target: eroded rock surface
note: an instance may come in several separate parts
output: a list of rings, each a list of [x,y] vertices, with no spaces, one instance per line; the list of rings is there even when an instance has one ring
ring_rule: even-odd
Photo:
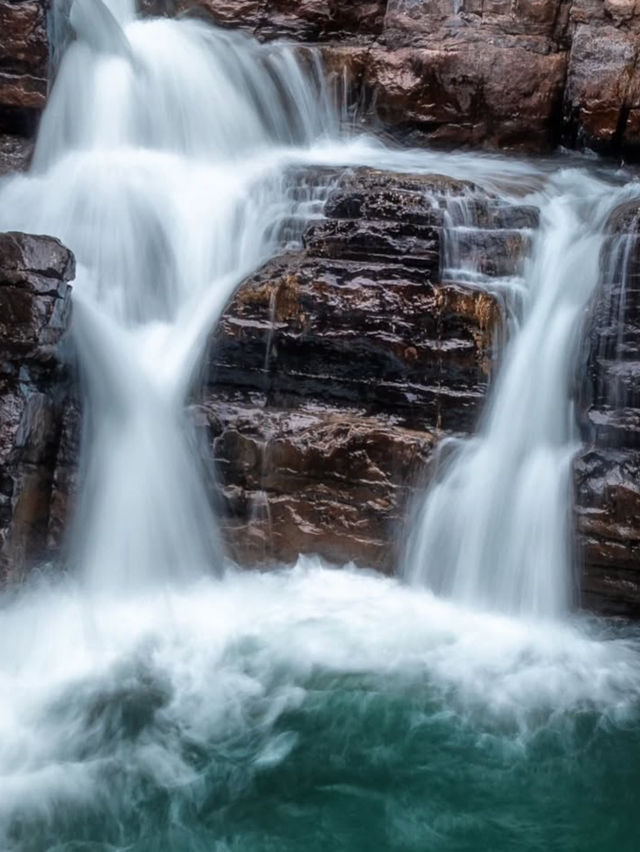
[[[581,400],[584,436],[587,446],[575,465],[577,523],[583,570],[583,599],[586,606],[607,613],[640,617],[640,205],[628,204],[617,210],[610,222],[610,234],[603,255],[603,280],[592,309],[584,353],[585,374]]]
[[[55,239],[14,233],[0,233],[0,577],[17,576],[45,551],[48,532],[52,486],[67,395],[67,383],[60,359],[60,347],[68,326],[70,306],[70,281],[74,275],[74,260],[70,252]]]

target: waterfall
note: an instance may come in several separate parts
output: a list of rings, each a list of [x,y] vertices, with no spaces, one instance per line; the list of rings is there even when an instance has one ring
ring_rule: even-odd
[[[62,54],[30,173],[0,180],[0,228],[54,234],[73,250],[77,259],[72,332],[79,366],[85,423],[80,493],[71,538],[70,571],[38,574],[0,596],[0,846],[6,852],[95,849],[319,852],[326,849],[622,849],[637,827],[637,749],[640,745],[640,641],[629,627],[565,616],[569,601],[569,475],[576,438],[570,393],[574,352],[586,305],[597,281],[605,221],[627,192],[617,177],[565,159],[533,162],[465,153],[392,150],[367,137],[346,137],[314,49],[257,43],[195,20],[140,19],[131,0],[58,0],[54,28]],[[452,437],[414,520],[402,580],[303,558],[294,568],[264,572],[223,571],[224,553],[208,497],[189,413],[208,336],[237,284],[288,241],[299,241],[302,221],[319,216],[325,191],[295,182],[303,166],[372,166],[472,180],[483,192],[447,202],[442,277],[495,292],[509,314],[508,345],[491,380],[489,401],[475,438]],[[519,235],[531,248],[525,264],[488,273],[477,245],[490,226],[476,214],[479,195],[498,207],[515,202],[538,209],[540,225]],[[274,364],[268,340],[263,362],[266,383]],[[61,21],[68,10],[74,38]]]
[[[77,254],[78,276],[74,291],[74,333],[86,398],[83,485],[76,516],[72,559],[92,584],[114,588],[220,570],[224,556],[203,481],[186,407],[208,334],[237,283],[276,251],[279,237],[304,206],[292,190],[286,167],[306,162],[374,165],[471,177],[508,203],[515,184],[540,211],[540,224],[526,268],[513,275],[490,277],[474,266],[474,199],[451,201],[446,217],[444,275],[500,294],[513,318],[512,336],[477,435],[448,453],[415,521],[403,569],[409,579],[458,600],[517,614],[560,615],[569,608],[569,473],[576,442],[569,391],[571,366],[582,314],[597,281],[603,223],[620,193],[607,181],[578,169],[558,170],[467,155],[395,153],[366,141],[350,144],[340,136],[340,121],[314,52],[280,44],[264,47],[238,34],[212,28],[197,20],[137,19],[131,0],[74,0],[68,17],[76,35],[64,54],[41,126],[31,173],[4,186],[0,225],[57,235]]]
[[[74,294],[74,334],[86,396],[83,484],[76,514],[73,558],[91,584],[121,588],[152,580],[178,579],[206,570],[220,570],[223,554],[193,447],[194,440],[184,409],[208,334],[237,283],[276,250],[279,228],[291,219],[295,207],[284,175],[282,148],[295,144],[302,147],[334,130],[334,116],[312,60],[298,59],[289,46],[261,47],[238,35],[213,30],[198,21],[136,20],[131,2],[74,0],[69,19],[76,36],[63,57],[40,131],[31,174],[10,183],[3,197],[11,227],[55,234],[74,250],[79,265]]]
[[[570,547],[571,463],[579,444],[570,391],[577,344],[583,327],[585,309],[600,277],[600,257],[607,218],[629,189],[612,190],[598,179],[574,170],[561,171],[529,199],[540,208],[540,224],[522,280],[501,282],[512,303],[520,305],[520,314],[477,435],[463,442],[447,456],[416,517],[414,529],[406,553],[404,571],[408,579],[470,605],[488,607],[520,616],[557,617],[566,613],[571,603]],[[456,241],[455,228],[449,228],[448,243]],[[459,274],[459,270],[445,270],[445,274]],[[447,260],[458,253],[449,249]],[[485,280],[484,286],[497,287]]]

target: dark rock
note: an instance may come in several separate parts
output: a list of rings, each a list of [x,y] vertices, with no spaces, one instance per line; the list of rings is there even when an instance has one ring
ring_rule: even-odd
[[[226,392],[217,388],[201,409],[208,424],[210,445],[223,487],[223,529],[235,559],[244,564],[295,561],[299,553],[321,553],[325,558],[341,564],[350,561],[389,572],[396,566],[406,503],[431,454],[434,437],[428,433],[410,431],[384,415],[370,416],[365,411],[345,406],[325,406],[300,400],[285,409],[268,404],[265,396],[253,393]]]
[[[550,150],[556,142],[556,116],[561,108],[566,59],[563,53],[540,54],[517,45],[501,46],[488,41],[481,44],[460,43],[434,47],[399,47],[393,50],[381,47],[372,48],[362,79],[364,102],[375,104],[375,114],[385,129],[414,144],[429,143],[476,146],[531,151]]]
[[[568,130],[565,134],[570,141],[583,144],[605,153],[631,152],[640,142],[638,119],[640,115],[640,72],[637,68],[639,33],[622,30],[612,25],[580,24],[573,37],[565,97],[565,108]]]
[[[45,107],[48,85],[49,46],[47,30],[47,14],[50,0],[0,0],[0,132],[21,133],[33,129],[36,116]]]
[[[55,239],[14,233],[0,234],[0,473],[0,576],[20,576],[26,565],[44,553],[48,529],[51,492],[68,383],[60,363],[60,346],[69,322],[70,300],[69,282],[74,276],[74,256]]]
[[[579,401],[586,449],[575,462],[575,505],[579,553],[582,570],[582,598],[585,606],[607,614],[640,617],[640,362],[637,355],[640,349],[640,207],[637,203],[623,205],[612,215],[602,257],[602,282],[591,309],[581,366],[583,373]]]
[[[296,0],[141,0],[141,9],[148,14],[172,15],[189,13],[199,15],[221,26],[240,27],[262,41],[278,38],[290,38],[300,41],[314,42],[331,39],[372,38],[382,33],[387,0]]]
[[[33,149],[33,143],[28,139],[22,136],[4,134],[0,136],[0,177],[13,172],[26,170],[30,161]]]

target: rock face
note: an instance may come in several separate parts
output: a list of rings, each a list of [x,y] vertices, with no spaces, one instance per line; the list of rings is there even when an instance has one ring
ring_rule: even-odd
[[[314,552],[341,563],[349,560],[388,571],[397,565],[404,524],[415,486],[424,482],[434,447],[443,436],[469,433],[474,427],[485,395],[494,355],[493,338],[503,319],[499,301],[487,293],[453,281],[443,281],[441,273],[444,210],[450,198],[474,192],[470,185],[438,176],[394,175],[360,168],[340,175],[324,206],[327,218],[306,228],[303,249],[285,254],[268,263],[237,290],[212,341],[204,400],[198,414],[222,483],[226,533],[234,555],[243,562],[271,559],[288,561],[300,553]],[[480,247],[501,221],[507,235],[528,216],[526,208],[500,208],[496,200],[477,193],[478,218],[488,228],[477,232]],[[503,241],[500,249],[521,255],[526,246]]]
[[[30,161],[33,148],[33,143],[28,139],[21,136],[10,134],[0,134],[0,177],[16,171],[22,171],[27,168]]]
[[[475,0],[301,0],[143,0],[143,7],[155,14],[200,14],[223,26],[241,27],[263,41],[281,37],[320,44],[330,73],[340,80],[346,75],[350,82],[352,99],[365,123],[377,122],[397,136],[418,143],[483,146],[532,151],[546,151],[561,141],[568,145],[586,145],[607,153],[637,156],[640,151],[640,71],[637,67],[640,30],[640,5],[634,0],[501,0],[491,3]]]
[[[50,5],[49,0],[0,0],[0,132],[11,132],[26,135],[32,132],[38,115],[45,106],[48,84],[49,42],[47,32],[47,13]]]
[[[583,435],[588,447],[575,464],[576,511],[583,572],[583,599],[586,606],[610,614],[640,616],[640,359],[640,208],[637,204],[621,207],[610,220],[610,234],[603,253],[603,283],[594,303],[584,350],[584,380],[581,399]]]
[[[0,577],[16,576],[44,551],[48,532],[51,494],[67,392],[67,383],[59,358],[61,342],[68,324],[70,305],[68,283],[74,276],[74,261],[71,253],[53,238],[7,233],[0,237]]]
[[[141,0],[140,5],[146,13],[175,15],[194,12],[222,26],[238,27],[263,40],[288,37],[301,41],[313,42],[348,39],[371,39],[382,34],[386,9],[386,0],[297,0],[213,0]]]

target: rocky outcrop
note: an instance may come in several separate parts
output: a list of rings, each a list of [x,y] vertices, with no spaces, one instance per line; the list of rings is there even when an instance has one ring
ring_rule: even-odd
[[[67,393],[67,384],[60,360],[60,346],[68,324],[70,305],[68,283],[74,276],[74,261],[71,253],[53,238],[8,233],[0,236],[0,577],[17,576],[43,552],[48,534],[51,495]]]
[[[582,371],[583,379],[581,401],[583,434],[587,447],[575,464],[576,512],[583,580],[582,587],[584,606],[606,613],[640,617],[640,359],[640,206],[630,203],[617,210],[609,224],[609,236],[604,249],[602,284],[593,305],[586,339]]]
[[[6,132],[30,135],[33,131],[38,115],[45,105],[48,85],[49,45],[47,30],[47,16],[50,0],[0,0],[0,133]]]
[[[486,245],[489,235],[499,263],[489,264],[494,275],[510,268],[527,248],[512,233],[531,218],[528,208],[506,207],[468,184],[439,176],[397,175],[361,168],[338,177],[325,205],[326,218],[307,227],[303,249],[280,255],[244,282],[228,306],[212,342],[204,403],[197,412],[219,474],[222,489],[224,526],[233,553],[244,562],[291,559],[299,553],[314,552],[340,563],[350,560],[387,571],[396,566],[414,487],[423,486],[434,447],[444,436],[472,432],[483,403],[494,359],[494,333],[503,323],[499,299],[459,282],[442,280],[441,265],[444,211],[451,197],[473,194],[478,219],[477,246]]]
[[[314,42],[349,39],[370,40],[382,34],[387,4],[384,0],[304,0],[213,0],[140,0],[141,9],[149,14],[180,15],[186,13],[195,13],[221,26],[237,27],[262,40],[288,37],[299,41]]]
[[[154,14],[199,14],[223,26],[239,27],[261,40],[284,38],[320,44],[330,75],[350,82],[350,97],[364,123],[380,126],[400,138],[419,144],[469,145],[532,151],[548,151],[561,141],[567,145],[592,147],[605,153],[634,157],[640,153],[640,73],[638,69],[640,6],[635,0],[504,0],[488,4],[480,0],[372,0],[360,3],[344,0],[142,0],[143,8]]]

